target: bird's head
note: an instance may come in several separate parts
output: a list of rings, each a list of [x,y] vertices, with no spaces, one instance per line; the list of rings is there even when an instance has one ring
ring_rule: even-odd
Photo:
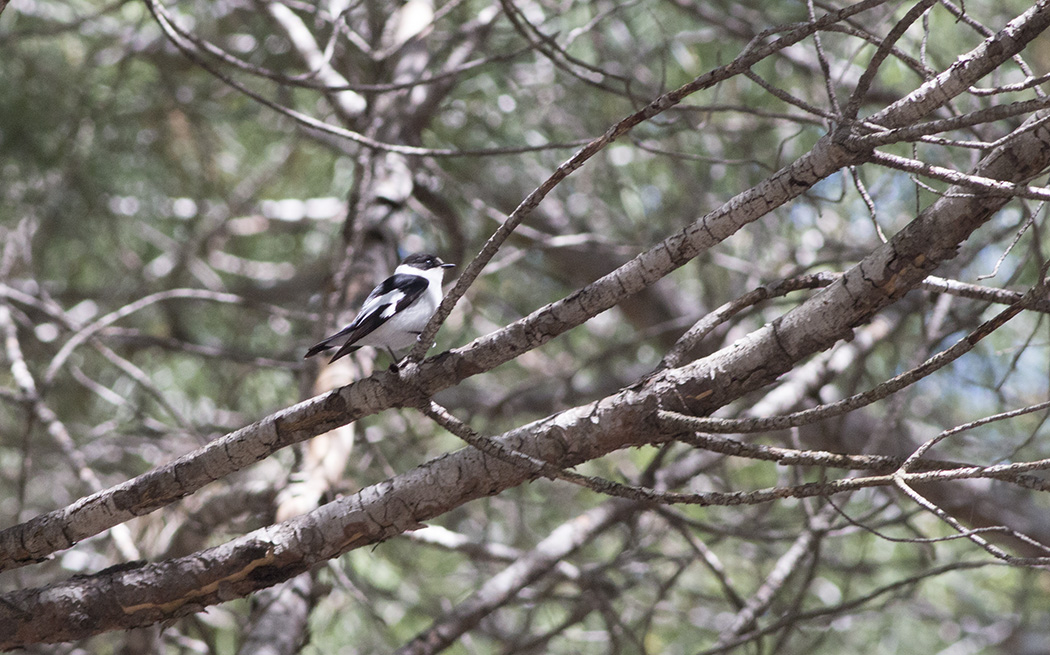
[[[427,253],[416,253],[406,257],[401,263],[400,266],[408,267],[418,269],[421,271],[425,271],[436,268],[451,268],[456,265],[443,262],[438,256]]]

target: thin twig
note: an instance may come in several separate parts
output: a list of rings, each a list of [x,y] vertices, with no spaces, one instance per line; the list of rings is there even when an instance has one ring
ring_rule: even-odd
[[[738,419],[693,417],[685,422],[684,417],[675,419],[680,427],[688,423],[692,430],[722,433],[750,433],[798,427],[850,412],[883,399],[931,374],[969,352],[983,339],[1022,312],[1036,295],[1036,288],[945,350],[931,357],[921,364],[880,384],[869,390],[835,402],[784,415],[772,417]]]

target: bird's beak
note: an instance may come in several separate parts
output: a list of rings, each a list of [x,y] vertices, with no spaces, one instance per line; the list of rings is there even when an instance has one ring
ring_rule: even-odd
[[[441,268],[453,268],[457,265],[450,263],[443,263],[438,266]]]

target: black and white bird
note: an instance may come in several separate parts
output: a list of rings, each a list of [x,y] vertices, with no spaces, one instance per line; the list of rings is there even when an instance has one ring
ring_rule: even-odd
[[[310,348],[306,354],[306,358],[334,348],[338,348],[330,361],[334,361],[364,346],[386,349],[394,357],[393,351],[406,349],[414,345],[442,299],[442,280],[445,268],[455,267],[432,254],[416,253],[405,258],[390,277],[374,288],[365,300],[359,313],[349,325]]]

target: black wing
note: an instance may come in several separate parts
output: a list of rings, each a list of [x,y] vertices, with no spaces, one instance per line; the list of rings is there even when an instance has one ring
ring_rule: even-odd
[[[315,345],[308,350],[305,357],[309,357],[321,352],[335,347],[332,343],[346,336],[346,340],[330,361],[333,361],[354,351],[358,348],[354,343],[381,326],[395,314],[416,301],[428,288],[428,280],[422,276],[406,274],[396,274],[387,278],[371,292],[364,302],[361,310],[353,322],[343,329]]]

